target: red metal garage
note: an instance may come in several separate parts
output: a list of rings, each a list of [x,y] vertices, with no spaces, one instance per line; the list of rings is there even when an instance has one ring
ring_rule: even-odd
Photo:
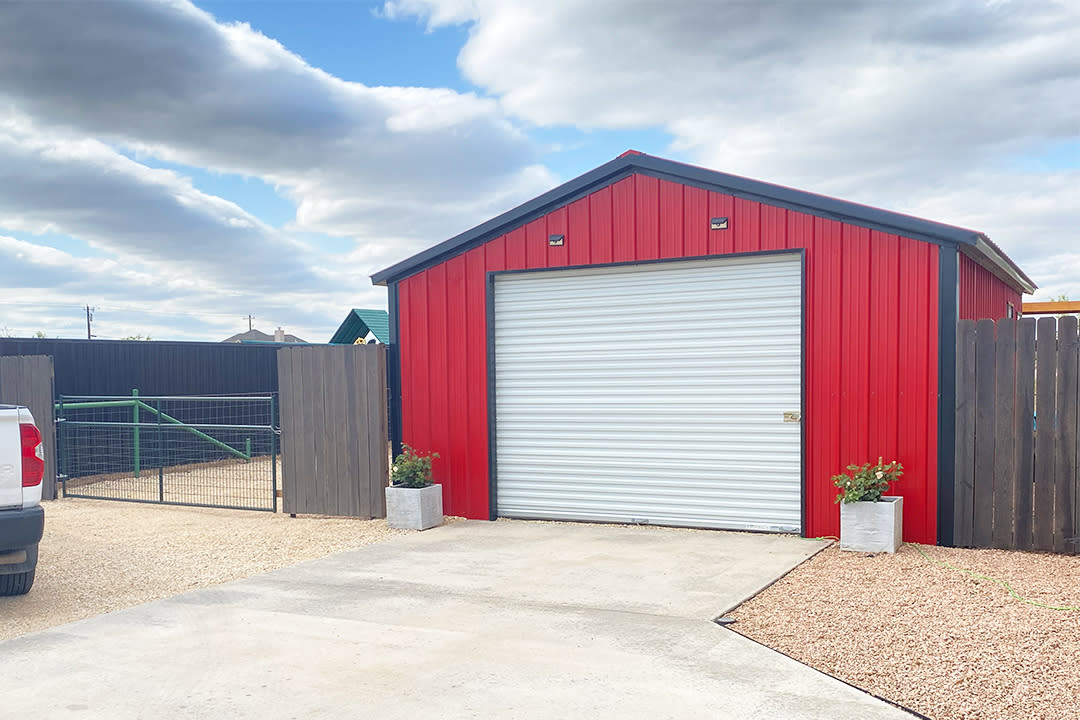
[[[893,457],[904,462],[905,540],[932,543],[951,521],[955,330],[957,319],[1010,316],[1034,286],[1024,273],[981,233],[630,152],[492,220],[372,276],[389,290],[393,440],[440,454],[434,470],[448,513],[482,519],[503,515],[792,531],[810,536],[836,535],[839,521],[830,477],[848,464]]]

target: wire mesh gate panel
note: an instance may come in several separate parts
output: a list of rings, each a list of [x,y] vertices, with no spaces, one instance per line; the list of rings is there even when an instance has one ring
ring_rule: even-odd
[[[273,511],[277,510],[278,434],[276,427],[276,399],[274,395],[193,397],[185,396],[141,397],[135,390],[131,396],[61,396],[56,406],[59,469],[65,496],[166,504]]]

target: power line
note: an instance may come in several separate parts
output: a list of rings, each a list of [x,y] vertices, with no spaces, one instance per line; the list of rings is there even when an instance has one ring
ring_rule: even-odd
[[[106,312],[128,312],[138,314],[169,316],[187,316],[196,315],[204,317],[229,318],[235,318],[234,313],[194,310],[155,310],[131,306],[106,304],[94,306],[94,310]],[[29,301],[0,299],[0,307],[11,306],[41,308],[45,307],[57,309],[83,311],[87,305],[70,302],[46,301]]]

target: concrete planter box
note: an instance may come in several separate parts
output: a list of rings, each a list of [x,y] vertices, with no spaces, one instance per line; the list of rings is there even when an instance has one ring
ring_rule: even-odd
[[[841,528],[840,533],[840,550],[893,553],[902,543],[902,519],[903,497],[884,496],[879,502],[840,503]]]
[[[442,487],[438,483],[421,488],[413,488],[389,486],[385,488],[386,510],[386,517],[389,527],[397,529],[423,530],[443,524]]]

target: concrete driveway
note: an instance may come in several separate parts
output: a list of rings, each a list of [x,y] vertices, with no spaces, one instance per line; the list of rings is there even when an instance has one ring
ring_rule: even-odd
[[[663,529],[500,521],[462,522],[247,579],[158,601],[0,643],[0,676],[5,677],[3,710],[9,717],[136,718],[539,718],[911,718],[903,712],[720,627],[711,621],[818,550],[820,542],[779,536]]]

